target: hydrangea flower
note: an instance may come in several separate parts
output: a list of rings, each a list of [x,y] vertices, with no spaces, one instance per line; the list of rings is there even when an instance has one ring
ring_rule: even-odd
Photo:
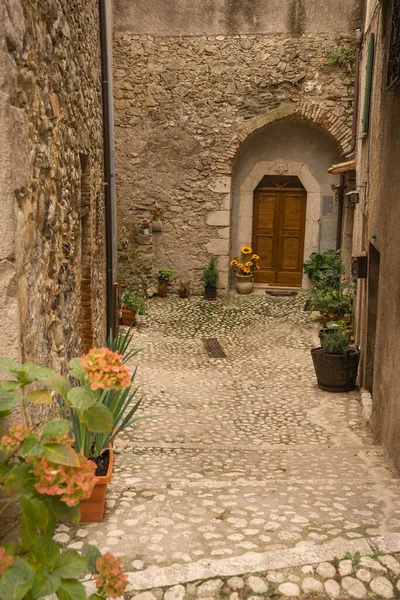
[[[102,389],[108,390],[115,389],[122,389],[131,386],[131,379],[130,372],[127,366],[123,364],[123,358],[118,352],[114,352],[104,346],[103,348],[93,348],[82,358],[80,363],[83,368],[86,377],[91,383],[91,390]]]
[[[10,427],[8,433],[2,436],[0,441],[1,451],[6,454],[8,454],[14,450],[16,446],[17,446],[23,442],[25,438],[29,433],[29,427],[26,425],[13,423]]]
[[[96,567],[99,573],[94,575],[96,581],[96,585],[101,595],[104,594],[109,598],[117,598],[122,595],[128,583],[128,576],[123,571],[122,562],[110,553],[106,553],[96,561]]]
[[[5,571],[10,567],[14,559],[12,555],[6,555],[6,551],[4,547],[0,547],[0,579]]]
[[[79,467],[69,467],[50,463],[46,458],[34,459],[31,458],[27,460],[33,463],[33,473],[38,479],[34,486],[38,493],[53,496],[60,495],[60,500],[64,502],[70,507],[78,505],[81,500],[89,498],[97,481],[95,474],[96,466],[94,462],[90,461],[78,453]]]

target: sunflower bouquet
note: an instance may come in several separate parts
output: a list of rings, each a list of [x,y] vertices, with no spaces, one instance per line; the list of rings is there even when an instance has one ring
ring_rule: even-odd
[[[238,275],[245,276],[250,276],[260,268],[257,263],[260,258],[257,254],[255,254],[250,246],[245,245],[240,248],[240,255],[233,258],[230,263],[230,270]]]

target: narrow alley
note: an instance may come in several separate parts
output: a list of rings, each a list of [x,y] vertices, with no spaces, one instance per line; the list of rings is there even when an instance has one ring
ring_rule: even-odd
[[[135,336],[135,345],[143,350],[138,356],[138,376],[143,396],[142,413],[156,418],[143,421],[118,439],[116,448],[140,461],[142,468],[125,455],[117,456],[113,480],[107,495],[107,512],[103,523],[83,525],[71,531],[64,524],[59,531],[60,541],[69,540],[69,547],[80,549],[83,541],[96,543],[103,553],[109,550],[122,558],[134,591],[167,586],[224,575],[269,571],[268,582],[282,585],[280,592],[298,596],[299,588],[311,592],[323,591],[321,582],[311,576],[314,569],[306,564],[343,559],[347,553],[357,555],[400,551],[398,530],[400,522],[400,485],[387,468],[380,448],[373,445],[362,423],[358,392],[331,394],[318,390],[309,349],[317,343],[318,325],[304,309],[304,295],[293,298],[272,298],[264,294],[205,302],[200,297],[182,301],[175,297],[153,300],[149,317],[141,318]],[[227,357],[210,359],[201,339],[217,338]],[[279,567],[302,567],[298,573],[293,570],[287,584]],[[358,594],[365,594],[367,583],[347,577],[359,585]],[[371,558],[380,575],[385,575],[387,568]]]

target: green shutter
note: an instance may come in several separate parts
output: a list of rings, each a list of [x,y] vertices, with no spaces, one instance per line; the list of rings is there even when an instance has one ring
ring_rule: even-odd
[[[374,33],[370,33],[370,39],[368,49],[368,53],[366,69],[365,94],[364,95],[364,105],[362,123],[362,135],[364,136],[368,134],[370,121],[370,112],[371,96],[373,75],[374,57],[375,36]]]

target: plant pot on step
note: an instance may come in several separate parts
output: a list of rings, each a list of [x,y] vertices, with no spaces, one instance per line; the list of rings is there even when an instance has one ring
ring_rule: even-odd
[[[121,324],[124,325],[130,326],[135,324],[136,320],[136,314],[133,312],[129,310],[122,308],[121,311]]]
[[[337,321],[344,320],[344,318],[343,314],[341,315],[335,315],[331,316],[327,315],[323,315],[321,316],[323,324],[325,325],[329,322],[332,321]]]
[[[211,287],[205,286],[204,291],[204,299],[207,300],[216,300],[217,298],[217,288],[215,287]]]
[[[162,230],[162,221],[160,220],[153,220],[152,223],[152,231],[155,232],[161,232]]]
[[[159,292],[158,292],[160,297],[165,297],[167,296],[168,288],[168,281],[163,280],[159,280]]]
[[[108,450],[109,454],[109,461],[106,475],[98,476],[98,480],[89,498],[81,501],[80,505],[81,519],[81,523],[96,522],[101,522],[103,518],[105,502],[107,487],[111,480],[114,461],[114,453],[111,448]]]
[[[318,384],[319,388],[325,391],[332,392],[347,392],[355,389],[360,355],[360,351],[355,348],[348,348],[344,354],[331,354],[326,352],[321,348],[313,348],[311,352]]]
[[[253,288],[253,276],[251,275],[242,275],[236,274],[236,289],[239,294],[249,294],[252,292]]]

